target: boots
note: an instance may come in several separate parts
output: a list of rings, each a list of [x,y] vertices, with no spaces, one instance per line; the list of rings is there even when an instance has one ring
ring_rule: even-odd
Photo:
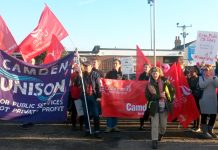
[[[157,140],[152,140],[152,149],[157,149]]]
[[[202,124],[201,126],[203,134],[203,138],[206,139],[211,139],[212,137],[208,132],[208,126],[206,124]]]
[[[80,130],[81,132],[83,129],[83,119],[84,121],[83,116],[80,116],[79,118]]]
[[[213,131],[213,126],[208,126],[208,132],[213,138],[217,138],[217,136]]]
[[[163,134],[159,134],[158,141],[161,141],[164,135]]]
[[[120,132],[120,129],[116,126],[112,128],[112,131],[115,132]]]
[[[140,118],[140,125],[139,130],[143,130],[144,128],[144,118]]]

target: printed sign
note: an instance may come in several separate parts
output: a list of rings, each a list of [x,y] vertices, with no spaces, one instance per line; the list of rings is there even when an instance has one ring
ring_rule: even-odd
[[[124,74],[133,74],[134,73],[133,58],[131,57],[123,57],[119,60],[121,60],[122,72]]]
[[[56,121],[54,122],[62,121],[66,120],[67,108],[66,109],[69,87],[70,73],[73,57],[73,53],[53,63],[45,65],[33,66],[35,65],[28,64],[11,56],[10,56],[2,51],[0,51],[0,111],[0,119],[5,120],[27,121],[32,122],[49,122]]]

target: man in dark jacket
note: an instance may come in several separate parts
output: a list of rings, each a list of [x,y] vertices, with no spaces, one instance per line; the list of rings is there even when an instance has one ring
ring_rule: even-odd
[[[93,59],[92,62],[92,71],[94,71],[98,73],[100,77],[100,78],[104,78],[104,74],[102,70],[99,69],[100,63],[101,62],[97,59]],[[98,101],[99,112],[100,116],[102,113],[101,105],[101,101]]]
[[[144,80],[148,81],[149,79],[149,75],[150,65],[146,63],[142,66],[144,66],[144,72],[140,74],[138,81],[139,80]],[[149,109],[145,109],[147,110],[144,112],[144,114],[142,118],[140,118],[140,125],[139,129],[142,130],[144,129],[144,121],[148,119],[149,115],[149,112],[147,111]]]
[[[123,76],[121,70],[121,61],[117,59],[114,59],[113,64],[114,65],[112,70],[107,73],[105,78],[109,79],[113,79],[122,80],[123,78]],[[110,117],[108,118],[107,119],[107,127],[105,131],[105,133],[112,132],[112,131],[117,132],[119,132],[120,131],[117,126],[118,122],[117,123],[117,118],[115,117]]]
[[[100,130],[100,118],[99,116],[100,112],[98,102],[99,101],[101,100],[101,93],[100,88],[101,84],[100,81],[100,77],[98,73],[94,71],[92,71],[92,65],[90,61],[87,61],[83,63],[84,67],[83,77],[84,87],[83,94],[82,92],[81,98],[83,103],[84,117],[85,127],[86,131],[86,135],[90,135],[90,132],[89,127],[90,123],[88,119],[88,115],[93,118],[94,122],[94,136],[97,138],[102,138],[99,136]],[[84,94],[86,97],[86,102],[84,96]]]
[[[99,73],[100,77],[103,78],[104,78],[104,74],[102,70],[99,69],[100,63],[101,62],[97,59],[94,59],[92,62],[93,67],[92,70],[98,73]]]

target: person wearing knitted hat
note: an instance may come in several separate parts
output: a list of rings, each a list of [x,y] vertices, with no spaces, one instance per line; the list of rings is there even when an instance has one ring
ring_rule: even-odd
[[[149,72],[150,76],[146,89],[145,94],[145,96],[148,101],[148,107],[151,117],[151,131],[152,147],[153,149],[157,149],[157,142],[161,140],[166,131],[167,124],[168,112],[172,113],[173,111],[173,103],[175,96],[175,90],[170,83],[168,79],[164,77],[162,70],[158,67],[152,67]]]

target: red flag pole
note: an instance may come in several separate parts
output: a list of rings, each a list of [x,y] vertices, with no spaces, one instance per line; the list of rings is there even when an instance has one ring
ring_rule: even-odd
[[[77,48],[75,48],[75,52],[77,57],[77,60],[78,64],[81,77],[82,85],[82,90],[85,91],[85,88],[83,78],[82,70],[81,69],[80,56],[78,52]],[[90,134],[92,134],[91,126],[90,122],[90,118],[89,115],[87,102],[85,94],[85,92],[83,92],[84,100],[85,100],[85,104],[87,115],[89,130]],[[69,37],[71,36],[68,36],[72,44],[75,46],[75,45],[71,38]]]
[[[77,49],[76,48],[75,52],[77,59],[78,64],[81,77],[82,85],[82,90],[85,91],[85,88],[83,78],[82,70],[81,69],[80,56]],[[92,132],[91,127],[89,114],[88,109],[87,101],[86,96],[84,91],[83,93],[85,104],[87,116],[89,129],[90,134],[92,134]]]

